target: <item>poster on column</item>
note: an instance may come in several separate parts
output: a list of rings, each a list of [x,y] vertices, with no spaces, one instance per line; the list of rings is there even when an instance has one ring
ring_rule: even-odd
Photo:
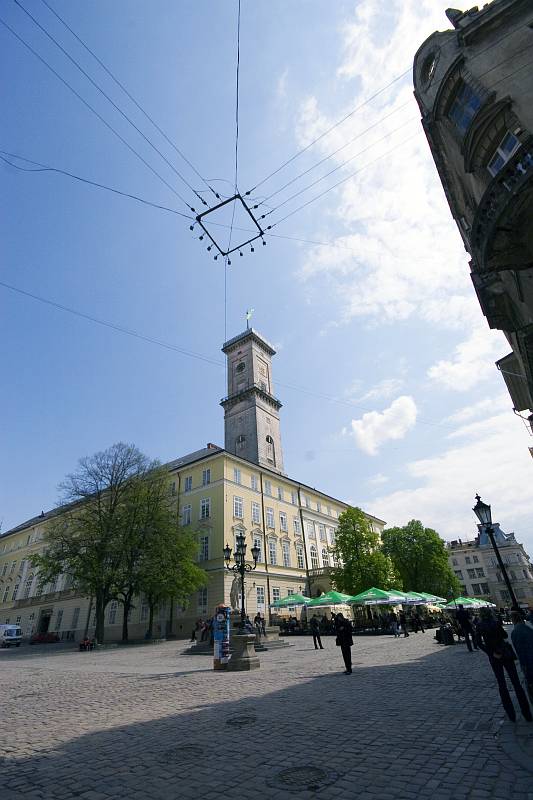
[[[229,652],[230,640],[230,608],[223,605],[216,606],[213,622],[214,650],[214,660],[213,669],[225,669],[231,657]]]

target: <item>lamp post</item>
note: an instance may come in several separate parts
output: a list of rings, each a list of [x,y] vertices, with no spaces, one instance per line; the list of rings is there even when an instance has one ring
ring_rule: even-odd
[[[244,577],[246,573],[255,570],[260,553],[260,549],[256,544],[251,548],[251,552],[253,559],[253,566],[246,562],[246,551],[247,547],[244,534],[240,533],[236,535],[236,547],[233,558],[235,563],[230,566],[232,551],[227,543],[223,551],[226,568],[240,575],[241,587],[241,627],[244,628],[246,618],[245,597],[245,588]]]
[[[492,547],[494,551],[511,599],[513,609],[518,610],[519,606],[515,595],[497,544],[494,535],[494,529],[492,525],[491,506],[483,502],[478,494],[475,495],[476,504],[473,510],[482,526],[483,526],[489,537]]]

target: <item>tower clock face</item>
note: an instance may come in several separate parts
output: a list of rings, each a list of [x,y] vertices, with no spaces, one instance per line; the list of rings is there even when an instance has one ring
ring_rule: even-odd
[[[244,362],[240,362],[237,366],[236,369],[237,373],[242,373],[245,369],[245,364]]]

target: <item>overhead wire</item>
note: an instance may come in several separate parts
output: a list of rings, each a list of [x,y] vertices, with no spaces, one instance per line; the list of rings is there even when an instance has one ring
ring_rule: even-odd
[[[224,362],[194,351],[189,350],[160,339],[153,337],[86,313],[0,280],[0,286],[8,290],[72,315],[115,331],[180,354],[221,368],[225,366]],[[288,383],[277,381],[278,386],[322,400],[357,409],[364,412],[372,412],[376,410],[363,406],[353,401],[321,393]],[[417,416],[417,422],[426,425],[451,429],[452,427],[439,422],[422,419]]]
[[[19,0],[12,0],[76,67],[115,109],[137,132],[153,150],[157,153],[176,175],[194,194],[199,199],[203,205],[207,206],[208,204],[181,173],[151,140],[100,86],[79,63],[55,38],[22,4]]]
[[[165,179],[133,146],[129,144],[113,126],[105,120],[93,106],[87,101],[35,50],[0,16],[0,23],[17,39],[37,58],[103,123],[140,161],[170,189],[172,193],[180,199],[191,211],[195,212],[195,210],[185,198],[169,183]]]
[[[102,68],[134,104],[137,108],[149,121],[165,140],[186,163],[214,195],[219,200],[219,195],[210,185],[210,181],[212,182],[219,179],[206,179],[202,175],[190,160],[183,152],[158,124],[153,118],[141,105],[122,83],[106,65],[86,43],[46,0],[40,0],[51,12],[66,28],[84,48],[97,62]]]

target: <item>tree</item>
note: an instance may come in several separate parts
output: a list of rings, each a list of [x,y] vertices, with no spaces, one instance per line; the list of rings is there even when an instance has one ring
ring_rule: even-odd
[[[369,520],[361,509],[350,507],[339,516],[334,552],[336,562],[341,564],[333,569],[332,580],[338,590],[352,595],[374,586],[385,589],[399,587],[400,581],[395,573],[390,559],[381,551],[379,535],[373,531]]]
[[[153,634],[153,617],[156,606],[165,601],[178,602],[184,604],[192,593],[207,583],[207,573],[195,563],[198,553],[198,544],[195,534],[180,528],[176,524],[165,526],[161,525],[156,534],[148,539],[146,551],[143,556],[140,572],[139,585],[140,589],[147,599],[149,608],[149,621],[147,635],[150,639]]]
[[[402,580],[404,587],[409,590],[426,592],[446,596],[451,592],[456,593],[460,592],[460,584],[449,565],[444,541],[439,536],[435,529],[425,528],[419,520],[411,520],[406,526],[385,529],[382,534],[383,551],[392,561]]]
[[[45,552],[33,558],[32,562],[39,570],[41,586],[63,574],[84,594],[94,597],[96,620],[95,638],[99,642],[103,642],[105,609],[110,600],[116,598],[118,589],[124,583],[124,542],[132,523],[132,510],[138,506],[137,493],[140,481],[154,469],[155,465],[133,445],[118,443],[104,451],[80,460],[76,471],[68,475],[60,487],[62,498],[57,514],[48,527],[45,539]]]

